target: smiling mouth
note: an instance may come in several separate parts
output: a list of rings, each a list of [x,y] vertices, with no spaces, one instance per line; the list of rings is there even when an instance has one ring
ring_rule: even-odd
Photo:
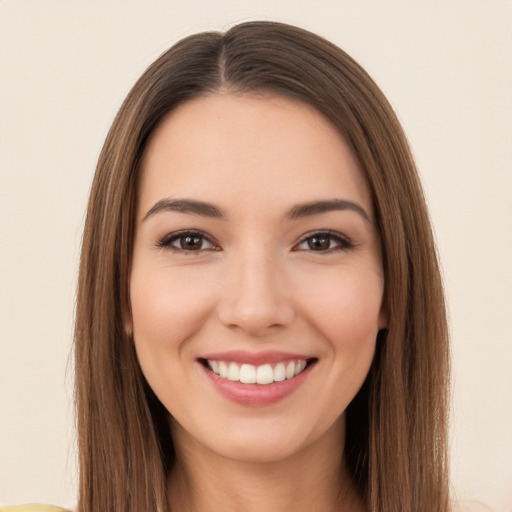
[[[229,381],[238,382],[245,384],[257,384],[266,385],[291,379],[302,373],[308,367],[317,362],[316,358],[293,360],[272,364],[268,363],[260,365],[254,365],[245,363],[241,364],[235,362],[204,359],[199,359],[204,367],[221,378]]]

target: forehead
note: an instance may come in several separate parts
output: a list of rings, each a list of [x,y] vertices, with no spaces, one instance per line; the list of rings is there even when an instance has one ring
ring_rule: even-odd
[[[296,100],[276,95],[243,95],[224,93],[201,97],[182,104],[164,118],[151,137],[144,155],[139,196],[142,209],[165,196],[175,197],[192,196],[197,199],[241,202],[248,206],[254,201],[256,206],[286,202],[292,203],[337,196],[360,201],[370,213],[372,209],[368,189],[354,157],[340,134],[324,116],[311,106]]]

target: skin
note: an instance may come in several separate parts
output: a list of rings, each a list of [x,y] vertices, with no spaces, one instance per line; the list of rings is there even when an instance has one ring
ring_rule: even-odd
[[[140,187],[130,286],[131,314],[125,329],[132,331],[140,364],[148,382],[168,411],[178,460],[169,480],[170,500],[174,510],[228,511],[359,510],[361,506],[342,465],[346,407],[364,382],[374,354],[377,332],[387,324],[382,302],[384,282],[379,241],[370,194],[350,150],[333,126],[312,107],[284,97],[265,95],[237,95],[225,92],[186,102],[168,115],[155,131],[144,154]],[[205,354],[236,349],[254,353],[275,349],[317,358],[302,385],[290,395],[270,405],[254,406],[235,403],[217,392],[199,359]],[[225,214],[221,217],[155,207],[161,201],[184,199],[211,203]],[[358,206],[290,218],[289,211],[299,204],[343,199]],[[199,231],[194,249],[183,250],[184,239],[172,235],[183,230]],[[311,244],[313,235],[327,232],[319,247]]]

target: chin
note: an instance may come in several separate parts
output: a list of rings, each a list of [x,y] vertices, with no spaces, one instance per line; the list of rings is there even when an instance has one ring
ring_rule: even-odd
[[[261,435],[247,436],[234,440],[219,447],[218,453],[225,458],[242,462],[263,464],[268,463],[276,463],[292,457],[303,449],[304,443],[299,441],[290,439],[286,434],[281,436],[275,434],[270,437]]]
[[[326,452],[339,451],[341,458],[344,424],[344,414],[330,424],[321,422],[313,423],[306,422],[301,423],[288,416],[284,418],[251,418],[239,419],[227,427],[225,422],[214,425],[210,422],[208,431],[204,429],[196,430],[174,424],[173,435],[192,437],[195,452],[204,450],[212,455],[226,459],[240,462],[265,464],[276,463],[290,459],[313,448],[323,448]],[[176,441],[184,441],[183,438]],[[195,427],[200,426],[196,423]]]

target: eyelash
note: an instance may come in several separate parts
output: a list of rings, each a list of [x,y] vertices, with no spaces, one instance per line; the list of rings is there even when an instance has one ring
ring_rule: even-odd
[[[308,250],[312,252],[318,252],[323,254],[348,250],[354,247],[353,242],[347,237],[336,232],[328,231],[316,231],[305,236],[298,244],[294,246],[294,250]],[[316,238],[317,239],[324,238],[329,240],[329,246],[331,242],[335,242],[337,246],[315,251],[309,244],[309,242]],[[309,245],[309,249],[295,249],[306,243]]]
[[[167,235],[156,244],[158,248],[167,248],[172,250],[175,252],[179,252],[187,254],[192,253],[196,253],[196,254],[205,250],[220,250],[219,246],[203,233],[196,231],[187,230],[173,233]],[[187,238],[197,238],[201,240],[201,248],[192,250],[181,247],[177,247],[172,245],[174,242],[186,239]],[[213,247],[206,249],[202,247],[205,241]]]
[[[221,249],[210,237],[198,231],[187,230],[173,233],[166,236],[157,243],[157,247],[165,249],[170,249],[176,252],[187,254],[193,253],[197,254],[203,251],[216,251]],[[349,250],[355,246],[347,237],[336,232],[328,231],[317,231],[307,235],[297,244],[292,249],[296,251],[308,251],[321,253],[325,254],[335,252]],[[181,247],[174,246],[173,243],[185,240],[187,238],[195,238],[200,240],[201,247],[192,250]],[[327,239],[329,242],[329,248],[317,250],[311,248],[310,243],[315,239]],[[308,248],[299,249],[302,244],[308,244]],[[205,242],[212,246],[205,249],[203,246]],[[333,247],[330,246],[334,241],[337,245]]]

